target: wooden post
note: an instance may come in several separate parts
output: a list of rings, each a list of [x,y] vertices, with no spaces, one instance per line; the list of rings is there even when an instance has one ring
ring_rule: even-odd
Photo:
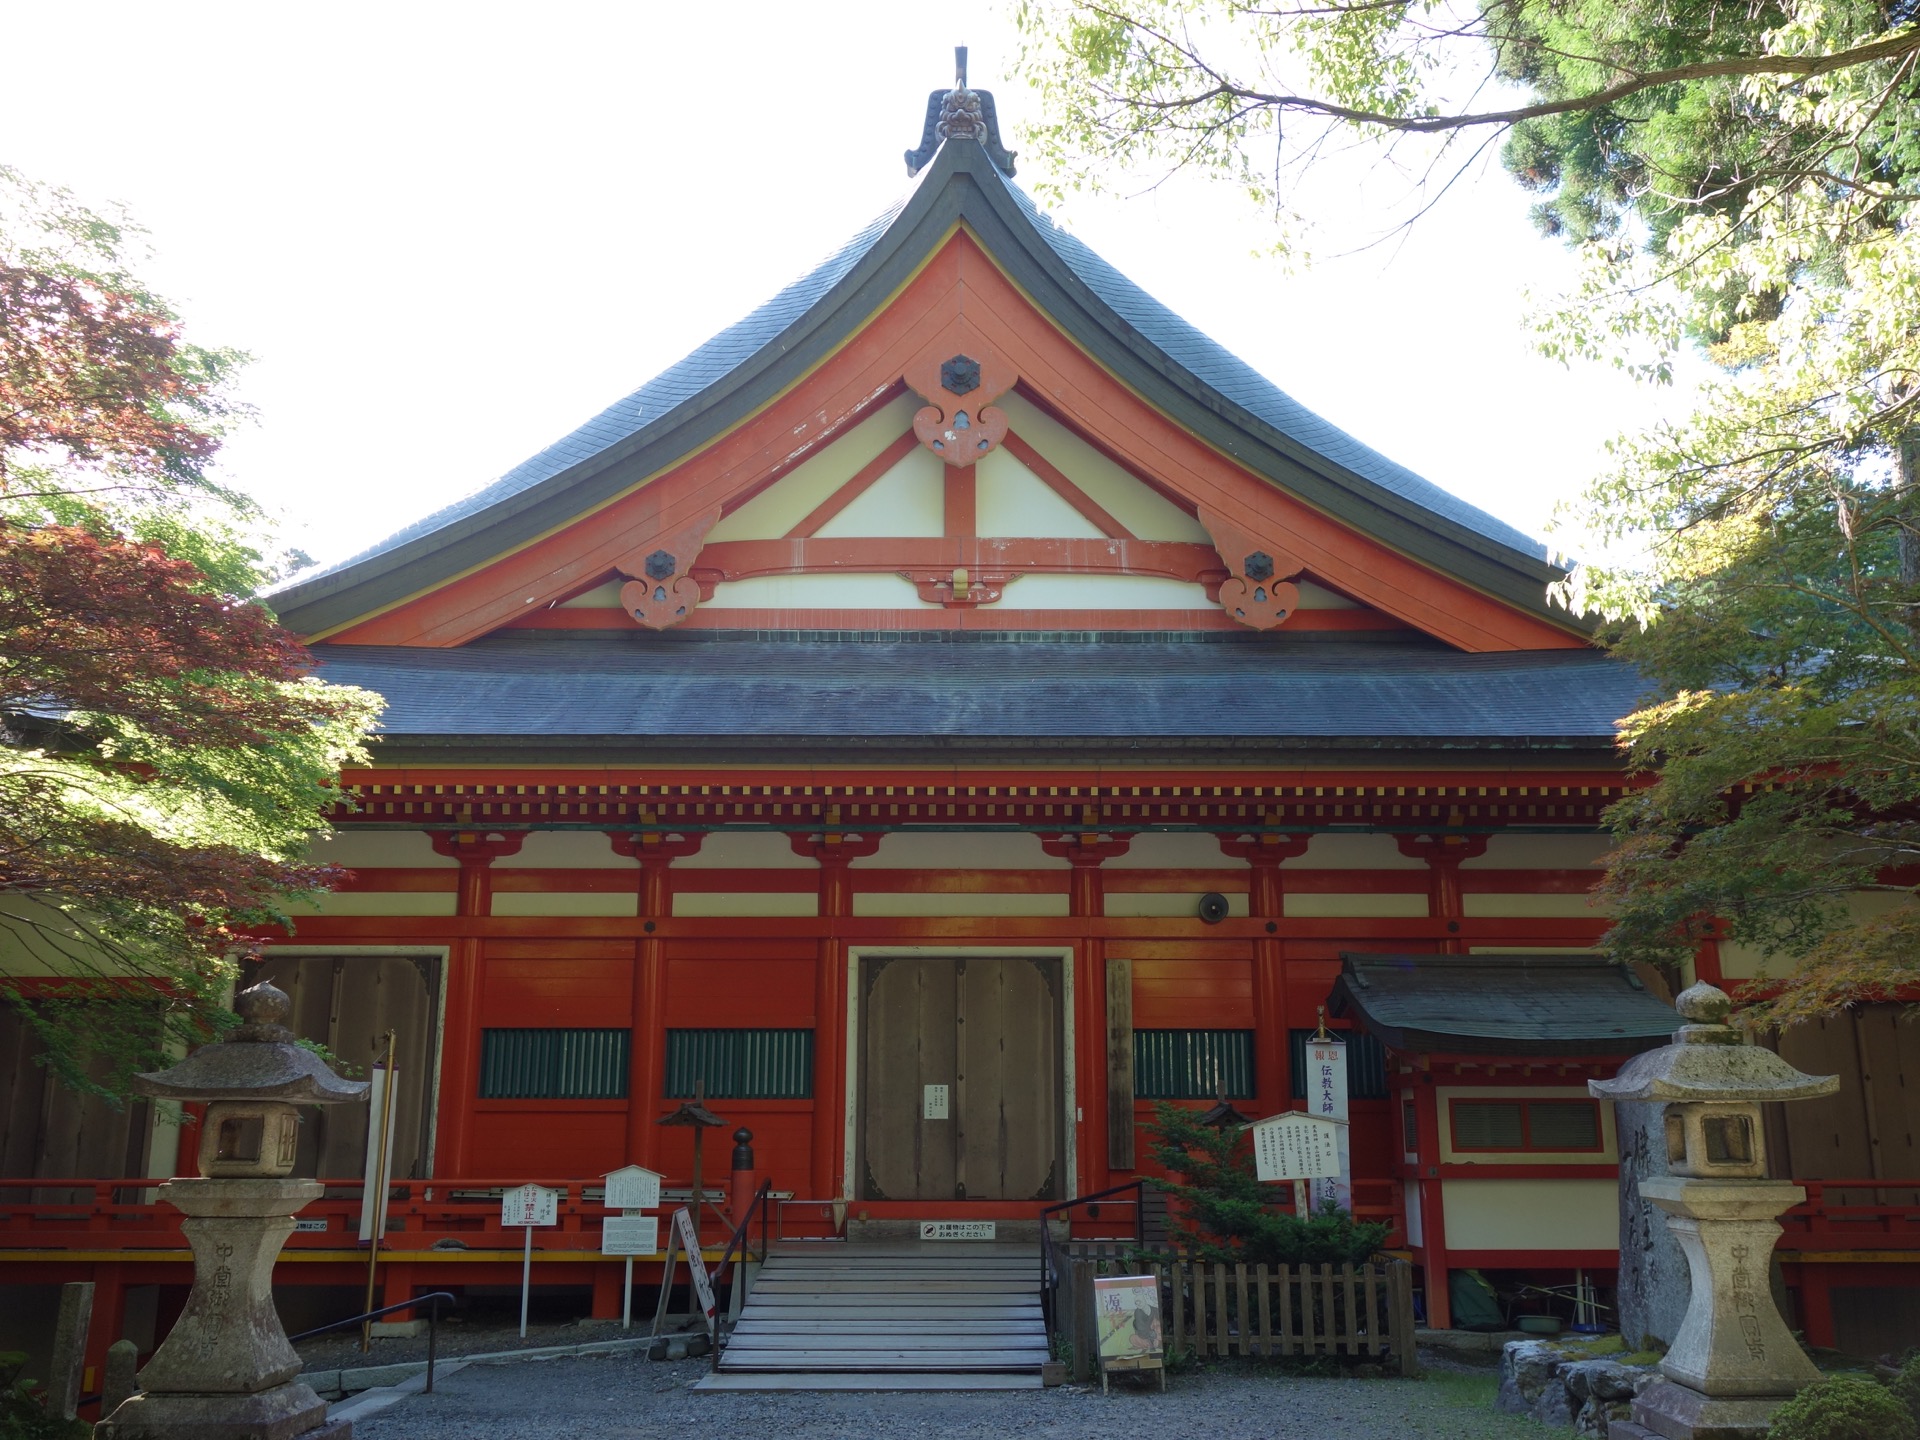
[[[1106,962],[1106,1027],[1108,1162],[1111,1169],[1135,1169],[1134,1078],[1131,960],[1111,957]]]
[[[1075,1381],[1082,1381],[1091,1377],[1098,1358],[1093,1352],[1097,1347],[1098,1330],[1093,1318],[1093,1261],[1077,1259],[1072,1261],[1071,1310],[1072,1376]]]
[[[1412,1273],[1410,1263],[1397,1261],[1392,1262],[1391,1271],[1393,1287],[1391,1332],[1396,1350],[1401,1375],[1409,1378],[1417,1374],[1416,1330],[1412,1297]]]
[[[53,1343],[50,1374],[47,1384],[47,1413],[57,1418],[70,1420],[76,1417],[95,1288],[93,1281],[63,1284]]]

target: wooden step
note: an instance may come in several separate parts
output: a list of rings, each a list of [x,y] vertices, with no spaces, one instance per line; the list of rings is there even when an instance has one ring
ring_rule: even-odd
[[[816,1373],[722,1372],[705,1376],[691,1387],[696,1391],[779,1391],[904,1392],[993,1391],[1035,1389],[1042,1387],[1038,1374],[919,1372]]]

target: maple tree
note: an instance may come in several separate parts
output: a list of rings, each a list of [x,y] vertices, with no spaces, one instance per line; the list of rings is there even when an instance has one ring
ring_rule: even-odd
[[[0,988],[41,1038],[47,1063],[66,1084],[92,1089],[101,1074],[116,1078],[220,1023],[225,990],[249,944],[244,929],[279,918],[287,897],[327,886],[334,872],[303,859],[342,764],[359,759],[378,698],[313,678],[307,652],[254,597],[269,565],[256,538],[257,508],[209,473],[224,428],[239,414],[227,387],[243,356],[187,343],[174,312],[133,277],[126,260],[137,229],[0,167],[0,971],[16,980]]]

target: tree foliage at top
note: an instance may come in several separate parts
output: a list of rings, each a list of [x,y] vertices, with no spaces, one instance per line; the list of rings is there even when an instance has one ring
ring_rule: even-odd
[[[0,987],[36,1028],[55,1073],[77,1087],[155,1060],[169,1040],[203,1038],[246,942],[243,927],[277,919],[286,896],[326,886],[330,873],[301,859],[342,765],[365,757],[360,745],[376,714],[376,697],[313,679],[306,650],[253,597],[268,563],[250,537],[255,507],[208,475],[224,427],[238,415],[225,390],[242,356],[186,343],[175,314],[128,270],[132,227],[0,168],[0,972],[44,982]]]
[[[1920,982],[1920,590],[1920,372],[1920,31],[1911,1],[1507,0],[1451,8],[1399,0],[1171,0],[1039,5],[1024,10],[1028,67],[1047,97],[1049,121],[1030,139],[1070,182],[1094,183],[1102,166],[1198,166],[1239,181],[1260,204],[1283,211],[1290,177],[1343,134],[1397,147],[1428,135],[1425,164],[1465,164],[1463,145],[1501,139],[1506,167],[1538,196],[1536,223],[1576,247],[1578,283],[1535,315],[1537,344],[1549,357],[1614,365],[1658,386],[1690,349],[1714,362],[1690,416],[1619,437],[1561,526],[1581,563],[1559,598],[1608,618],[1603,638],[1647,673],[1652,691],[1621,737],[1639,787],[1609,815],[1617,842],[1604,889],[1617,914],[1607,945],[1623,957],[1675,965],[1713,936],[1770,956],[1771,1018],[1789,1020]]]

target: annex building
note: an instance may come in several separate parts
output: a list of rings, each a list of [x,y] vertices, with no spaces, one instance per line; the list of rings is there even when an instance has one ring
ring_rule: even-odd
[[[328,679],[377,690],[389,704],[373,768],[355,772],[320,853],[352,874],[271,948],[264,972],[295,997],[294,1026],[359,1064],[398,1033],[397,1162],[380,1291],[518,1284],[521,1235],[499,1229],[496,1189],[529,1181],[566,1187],[559,1226],[536,1237],[535,1283],[590,1288],[596,1314],[617,1314],[620,1263],[597,1254],[599,1176],[633,1162],[690,1183],[691,1131],[657,1123],[698,1091],[729,1126],[746,1126],[789,1233],[845,1233],[884,1219],[1017,1220],[1151,1172],[1142,1133],[1155,1100],[1228,1101],[1254,1119],[1305,1103],[1305,1049],[1324,1009],[1347,1048],[1353,1202],[1420,1266],[1428,1321],[1447,1322],[1449,1273],[1464,1267],[1604,1288],[1617,1261],[1616,1131],[1585,1087],[1675,1028],[1664,981],[1596,960],[1599,816],[1624,786],[1613,730],[1643,687],[1545,594],[1560,573],[1539,545],[1315,417],[1054,225],[1016,185],[986,94],[936,95],[906,197],[811,272],[624,400],[476,494],[273,597]],[[14,1076],[0,1245],[18,1284],[96,1277],[115,1324],[135,1328],[183,1291],[188,1265],[172,1221],[132,1179],[168,1174],[192,1144],[133,1109],[119,1119],[49,1098]],[[1837,1179],[1873,1228],[1845,1231],[1814,1203],[1782,1246],[1805,1327],[1832,1341],[1831,1287],[1883,1284],[1915,1243],[1887,1181],[1920,1176],[1913,1147],[1849,1096],[1802,1105],[1774,1149],[1802,1180]],[[340,1180],[280,1262],[284,1287],[363,1284],[368,1262],[353,1235],[368,1118],[336,1109],[304,1126],[304,1171]],[[1835,1047],[1875,1044],[1881,1077],[1916,1065],[1904,1029],[1877,1013],[1808,1038],[1795,1063],[1832,1070]],[[1751,960],[1708,942],[1693,973],[1728,984],[1752,975]],[[707,1186],[725,1181],[725,1130],[707,1146]],[[1881,1257],[1867,1282],[1849,1253]]]

